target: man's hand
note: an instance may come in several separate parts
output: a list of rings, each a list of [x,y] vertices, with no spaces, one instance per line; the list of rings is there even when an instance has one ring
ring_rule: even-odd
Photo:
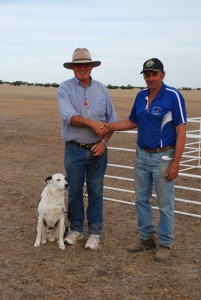
[[[167,181],[170,181],[174,179],[178,176],[179,170],[179,164],[174,162],[171,162],[168,168],[165,176],[166,176]]]
[[[105,153],[106,145],[101,141],[98,142],[92,146],[91,151],[93,154],[93,156],[99,156],[103,155],[104,151]]]
[[[95,133],[99,136],[102,137],[109,132],[108,131],[108,130],[105,125],[107,124],[102,122],[93,121],[93,123],[92,128]]]
[[[113,132],[111,124],[113,123],[104,123],[104,126],[109,134],[110,131],[112,133]]]

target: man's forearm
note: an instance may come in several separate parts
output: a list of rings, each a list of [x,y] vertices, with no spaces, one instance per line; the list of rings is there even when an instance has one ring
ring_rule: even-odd
[[[123,120],[118,122],[110,123],[108,123],[109,131],[111,132],[118,131],[122,131],[129,130],[133,129],[137,127],[137,124],[133,122],[131,122],[128,118],[127,120]]]
[[[70,122],[71,126],[80,127],[91,127],[92,123],[90,122],[92,121],[86,118],[84,118],[80,116],[75,116],[71,118]]]
[[[179,164],[180,160],[181,160],[182,154],[184,150],[186,138],[186,124],[179,125],[176,129],[177,138],[176,139],[175,152],[172,163],[173,162]]]

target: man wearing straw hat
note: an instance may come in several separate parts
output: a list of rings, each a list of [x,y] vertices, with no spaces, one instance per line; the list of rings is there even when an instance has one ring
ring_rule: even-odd
[[[104,125],[105,122],[114,122],[117,120],[115,111],[109,94],[105,86],[101,83],[92,79],[91,72],[94,67],[100,66],[101,62],[92,60],[89,50],[85,48],[76,48],[72,57],[72,61],[64,63],[64,67],[74,72],[74,77],[61,83],[58,90],[58,99],[60,112],[63,124],[62,129],[62,136],[65,142],[64,162],[69,186],[68,195],[68,219],[70,223],[70,229],[64,241],[71,245],[83,238],[83,231],[85,214],[83,196],[84,183],[86,182],[88,197],[88,203],[86,211],[88,226],[89,237],[85,245],[85,249],[98,249],[103,225],[103,184],[107,163],[107,143],[112,134],[107,131]]]

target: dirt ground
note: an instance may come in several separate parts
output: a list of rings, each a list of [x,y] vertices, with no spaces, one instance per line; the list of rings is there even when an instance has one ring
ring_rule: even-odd
[[[84,240],[73,246],[66,246],[65,250],[61,251],[56,243],[49,243],[38,248],[34,248],[37,220],[37,207],[41,192],[45,185],[44,181],[47,176],[59,172],[64,173],[63,160],[63,142],[60,135],[61,123],[57,103],[57,89],[53,88],[0,85],[0,148],[1,170],[0,185],[1,193],[0,210],[1,214],[0,273],[1,278],[0,293],[0,299],[27,299],[31,300],[40,299],[68,299],[119,300],[184,299],[197,300],[201,299],[201,219],[175,214],[175,243],[173,255],[167,264],[156,263],[153,259],[153,253],[129,254],[125,248],[136,239],[138,235],[135,206],[105,201],[104,206],[104,229],[102,237],[100,250],[95,252],[85,250],[84,245],[87,238],[87,226],[85,225]],[[119,119],[127,118],[137,90],[110,90]],[[200,117],[200,111],[201,91],[184,91],[187,105],[188,117]],[[110,146],[134,148],[134,140],[127,136],[115,133],[110,142]],[[133,165],[133,154],[124,153],[121,157],[114,154],[109,149],[109,161],[116,162],[127,165]],[[186,178],[177,180],[187,186],[200,187],[200,180]],[[175,206],[179,210],[186,209],[201,215],[200,208],[180,203]],[[200,194],[190,191],[186,199],[194,199],[200,202]],[[126,175],[132,178],[132,171],[123,170],[119,171],[118,176]],[[134,201],[134,195],[129,196],[121,195],[125,200]],[[106,197],[113,197],[116,193],[105,190]],[[154,221],[157,226],[158,212],[154,210]],[[108,174],[117,175],[117,171],[108,168]],[[132,183],[123,183],[123,187],[132,189]],[[106,185],[111,185],[111,180],[106,177]],[[188,192],[179,190],[179,197]],[[114,179],[114,185],[119,186],[119,182]],[[198,169],[194,174],[200,174]]]

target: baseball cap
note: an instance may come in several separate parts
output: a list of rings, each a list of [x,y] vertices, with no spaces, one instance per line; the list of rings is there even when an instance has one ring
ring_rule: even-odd
[[[162,63],[159,59],[155,58],[154,58],[147,60],[143,65],[143,69],[140,74],[141,74],[146,71],[160,71],[158,70],[164,71],[164,67]]]

